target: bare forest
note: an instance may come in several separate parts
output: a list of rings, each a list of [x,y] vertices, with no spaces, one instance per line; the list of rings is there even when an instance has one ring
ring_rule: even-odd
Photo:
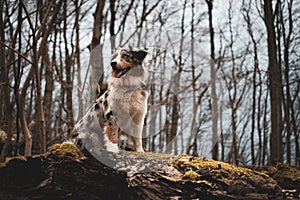
[[[149,94],[147,114],[144,127],[144,147],[147,151],[154,152],[200,156],[233,163],[239,162],[249,165],[264,165],[282,162],[296,166],[300,166],[300,44],[300,2],[293,0],[180,0],[173,1],[163,0],[42,0],[38,1],[24,0],[0,0],[0,162],[10,156],[44,154],[50,145],[67,140],[75,124],[84,114],[91,104],[105,90],[110,72],[110,58],[116,48],[131,45],[149,51],[145,64],[148,71],[147,81]]]

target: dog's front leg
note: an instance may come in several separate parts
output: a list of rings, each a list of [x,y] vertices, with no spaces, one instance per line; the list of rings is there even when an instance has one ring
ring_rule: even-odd
[[[135,136],[130,138],[134,140],[133,141],[135,145],[134,145],[136,149],[137,152],[144,152],[144,150],[142,144],[142,136],[143,126],[138,126],[140,127],[137,127],[136,133],[133,135]]]
[[[117,152],[119,151],[118,146],[119,128],[116,124],[115,120],[113,116],[111,116],[105,124],[104,129],[104,138],[106,150],[113,152]]]

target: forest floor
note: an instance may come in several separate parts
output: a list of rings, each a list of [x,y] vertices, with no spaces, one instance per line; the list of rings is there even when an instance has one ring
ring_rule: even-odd
[[[68,143],[54,145],[49,148],[47,154],[30,157],[14,157],[4,163],[0,163],[0,199],[117,199],[223,199],[299,199],[300,183],[300,171],[288,165],[278,165],[274,167],[253,168],[241,167],[205,158],[194,157],[186,155],[176,155],[145,153],[138,153],[122,151],[118,154],[102,151],[100,161],[87,153],[83,153],[73,145]]]

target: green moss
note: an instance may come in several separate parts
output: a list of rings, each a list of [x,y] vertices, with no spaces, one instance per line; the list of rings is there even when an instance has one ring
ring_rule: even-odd
[[[203,180],[201,180],[201,176],[195,172],[191,170],[189,171],[185,173],[180,177],[167,177],[165,176],[163,177],[172,182],[190,182],[198,184],[202,184],[200,185],[205,186],[211,189],[212,185],[209,181]]]
[[[64,159],[73,158],[77,159],[84,156],[83,155],[83,154],[74,144],[65,142],[66,143],[59,144],[55,144],[49,147],[48,150],[48,156],[50,156],[52,158]]]
[[[198,177],[199,179],[200,175],[199,174],[191,170],[190,170],[186,172],[185,172],[182,178],[182,179],[193,180],[195,181],[195,179],[196,181]]]
[[[171,177],[164,176],[166,177],[163,177],[172,182],[176,182],[181,181],[181,178]]]
[[[213,179],[217,179],[229,185],[234,178],[243,176],[248,177],[268,177],[267,173],[260,172],[246,168],[242,167],[238,167],[224,162],[221,162],[205,158],[192,157],[187,155],[179,155],[172,162],[173,166],[183,174],[183,179],[192,181],[199,180],[204,180],[208,178],[201,178],[204,177],[210,177]]]

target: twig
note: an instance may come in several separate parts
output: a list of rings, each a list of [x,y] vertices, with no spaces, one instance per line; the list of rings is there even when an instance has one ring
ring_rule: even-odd
[[[26,56],[14,49],[7,45],[1,41],[0,42],[1,44],[14,52],[19,55],[31,64],[33,64],[33,62],[26,57]]]

